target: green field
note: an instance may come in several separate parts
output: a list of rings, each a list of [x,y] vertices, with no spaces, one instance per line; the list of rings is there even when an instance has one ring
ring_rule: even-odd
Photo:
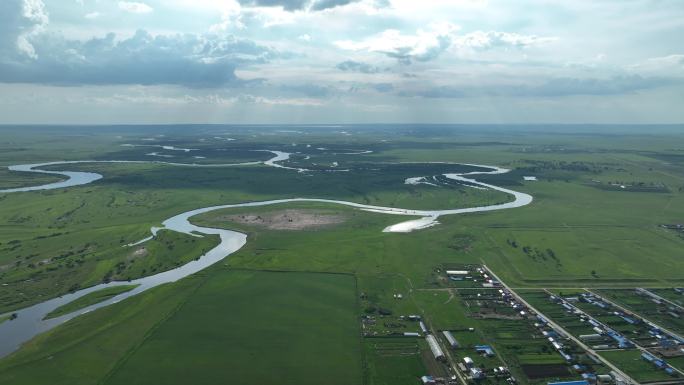
[[[364,342],[365,366],[365,373],[364,384],[373,385],[414,385],[419,377],[425,375],[427,372],[421,356],[421,348],[419,340],[411,338],[366,338]]]
[[[147,383],[161,381],[166,384],[187,383],[187,375],[193,375],[193,383],[215,383],[229,377],[234,384],[261,382],[295,383],[309,381],[314,384],[324,377],[329,383],[352,384],[362,382],[361,346],[356,318],[356,300],[355,281],[353,276],[334,274],[261,272],[218,269],[208,276],[185,280],[180,285],[166,285],[144,294],[80,317],[38,338],[17,354],[3,361],[0,370],[0,383],[33,384],[67,384],[71,383],[88,384]]]
[[[65,314],[68,314],[91,305],[99,303],[117,295],[132,290],[139,285],[123,285],[99,290],[86,295],[71,302],[65,305],[60,306],[53,311],[47,314],[46,319],[58,317]]]
[[[234,384],[272,383],[289,384],[317,384],[323,381],[330,384],[361,384],[361,348],[355,314],[356,296],[354,277],[347,275],[237,271],[222,271],[207,279],[188,300],[175,313],[156,328],[132,354],[119,363],[106,379],[105,384],[148,384],[152,381],[167,384],[185,384],[191,377],[194,384],[213,384],[227,382]]]
[[[660,226],[684,222],[684,132],[678,127],[656,127],[645,130],[628,127],[420,127],[350,126],[344,138],[324,129],[307,128],[299,135],[262,127],[99,127],[96,135],[91,128],[1,127],[0,165],[62,160],[151,160],[148,147],[129,147],[122,144],[161,144],[198,149],[199,160],[181,152],[166,152],[174,162],[211,164],[267,160],[265,149],[293,152],[292,159],[285,164],[319,171],[299,172],[260,165],[198,168],[149,163],[94,163],[69,165],[67,169],[100,172],[104,178],[92,184],[65,189],[0,195],[0,313],[10,312],[64,293],[111,280],[126,281],[168,270],[197,258],[217,244],[217,239],[161,230],[154,239],[136,246],[125,246],[149,236],[151,228],[174,215],[199,207],[294,197],[335,199],[394,207],[424,209],[472,207],[511,201],[511,196],[439,179],[429,179],[439,185],[406,185],[405,178],[479,170],[473,166],[423,162],[457,162],[495,165],[512,169],[510,173],[475,177],[481,181],[534,195],[533,204],[517,209],[440,217],[438,226],[407,234],[382,233],[383,228],[412,217],[376,214],[334,204],[298,203],[214,211],[191,219],[193,223],[242,231],[249,237],[246,245],[225,260],[193,276],[84,315],[33,339],[18,351],[0,361],[0,384],[146,383],[151,377],[163,384],[180,382],[182,369],[201,383],[318,383],[413,384],[423,374],[444,374],[444,365],[435,363],[422,339],[402,339],[391,334],[417,331],[417,325],[400,317],[418,313],[434,331],[453,330],[469,345],[488,342],[499,352],[494,359],[481,358],[487,367],[505,363],[522,383],[543,383],[526,379],[521,365],[560,365],[559,357],[526,321],[476,318],[481,310],[493,307],[468,297],[467,292],[484,294],[479,283],[446,281],[442,271],[452,265],[485,264],[532,303],[576,336],[593,330],[549,301],[542,288],[568,293],[588,288],[615,289],[641,287],[670,288],[684,286],[684,235]],[[330,224],[287,230],[238,220],[239,216],[278,217],[294,213],[335,218]],[[0,189],[50,182],[56,178],[0,171]],[[628,366],[632,358],[612,352],[610,359]],[[657,290],[669,299],[678,300],[671,288]],[[210,140],[229,131],[233,141]],[[453,352],[457,359],[474,353],[465,350]],[[361,324],[361,316],[374,317],[375,323]],[[501,317],[511,312],[498,305]],[[326,166],[347,172],[325,172]],[[539,181],[523,181],[529,174]],[[373,153],[344,154],[369,150]]]
[[[202,277],[194,277],[171,285],[165,285],[118,303],[78,317],[55,329],[41,335],[24,345],[20,351],[0,361],[0,383],[7,384],[46,385],[98,384],[115,367],[119,360],[140,344],[155,326],[171,315],[197,288],[202,283]]]

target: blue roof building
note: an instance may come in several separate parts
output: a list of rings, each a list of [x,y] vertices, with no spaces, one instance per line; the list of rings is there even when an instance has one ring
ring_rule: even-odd
[[[617,342],[619,348],[630,348],[634,346],[634,344],[625,337],[616,332],[611,330],[607,332],[608,336],[610,337]]]
[[[588,381],[591,382],[595,382],[597,378],[596,374],[592,373],[583,373],[582,376],[583,379]]]
[[[589,382],[586,380],[576,380],[578,381],[574,381],[554,382],[550,382],[546,384],[548,385],[589,385]]]
[[[484,354],[490,357],[494,356],[495,354],[491,346],[487,345],[477,345],[476,344],[475,349],[478,353]]]

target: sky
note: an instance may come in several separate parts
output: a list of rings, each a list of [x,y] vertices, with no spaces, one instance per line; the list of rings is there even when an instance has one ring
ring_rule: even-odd
[[[683,123],[684,115],[684,0],[214,0],[0,0],[0,124],[38,123],[43,124],[252,123],[312,124],[321,123]]]

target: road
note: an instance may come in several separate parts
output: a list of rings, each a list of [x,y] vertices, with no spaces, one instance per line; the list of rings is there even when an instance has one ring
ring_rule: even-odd
[[[626,313],[633,314],[637,316],[648,323],[662,330],[671,335],[679,338],[684,339],[681,335],[666,328],[636,312],[632,310],[628,309],[617,303],[595,292],[590,289],[586,289],[584,290],[596,296],[606,302]]]
[[[507,289],[518,301],[539,315],[545,318],[554,329],[561,332],[565,337],[570,339],[587,352],[598,358],[601,362],[623,378],[632,384],[639,385],[640,383],[636,381],[621,370],[616,366],[602,357],[595,351],[568,332],[563,328],[530,304],[507,285],[490,269],[485,265],[483,263],[483,268],[494,278],[501,283],[503,287]]]
[[[646,292],[651,296],[678,308],[681,310],[684,310],[684,307],[674,302],[655,293],[649,290],[644,288],[639,288]]]
[[[457,361],[454,360],[448,347],[446,347],[440,339],[435,333],[435,329],[432,324],[423,316],[423,320],[430,331],[435,337],[435,339],[447,358],[447,361],[453,372],[455,373],[462,385],[468,385],[468,381],[461,372],[457,365]],[[423,315],[425,314],[423,311]]]
[[[636,315],[649,323],[670,334],[682,338],[677,334],[672,332],[667,329],[663,328],[657,324],[654,323],[640,315],[623,307],[612,301],[587,289],[584,289],[588,292],[591,293],[607,303],[629,314],[636,314]],[[635,343],[636,348],[645,353],[652,354],[645,348]],[[684,376],[684,372],[683,372],[677,368],[670,366],[682,376]],[[583,313],[585,314],[593,319],[595,318],[590,315]]]

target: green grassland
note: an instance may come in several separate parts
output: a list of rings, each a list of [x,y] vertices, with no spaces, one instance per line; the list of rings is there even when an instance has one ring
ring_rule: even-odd
[[[43,334],[32,340],[16,353],[0,361],[0,383],[7,384],[45,385],[98,384],[116,365],[124,357],[135,349],[155,327],[179,308],[199,286],[204,278],[200,276],[195,276],[172,285],[165,285],[118,303],[78,317],[57,328]]]
[[[59,182],[66,179],[56,175],[36,174],[27,174],[14,172],[10,171],[5,168],[0,168],[0,189],[6,189],[40,185],[50,183]]]
[[[149,228],[178,213],[203,206],[296,197],[339,199],[371,204],[420,209],[464,207],[500,203],[512,199],[504,194],[453,184],[442,187],[404,185],[404,178],[476,169],[444,164],[409,165],[400,162],[457,162],[490,164],[513,169],[510,173],[475,178],[535,196],[533,204],[519,209],[442,217],[438,226],[408,234],[382,233],[384,227],[411,218],[374,214],[336,205],[304,203],[215,211],[191,219],[194,223],[238,230],[248,234],[247,245],[223,262],[198,274],[77,318],[32,340],[16,353],[0,361],[0,384],[134,383],[149,378],[180,381],[177,370],[192,370],[199,382],[229,377],[232,383],[275,383],[271,373],[285,373],[277,380],[305,383],[310,379],[372,384],[410,384],[432,369],[423,340],[359,337],[359,316],[389,309],[393,316],[420,313],[433,328],[455,330],[476,327],[473,338],[493,344],[502,357],[488,363],[556,363],[558,359],[535,341],[527,343],[532,331],[524,324],[503,325],[503,321],[474,319],[458,295],[468,289],[449,289],[435,271],[446,264],[484,263],[514,288],[671,287],[684,285],[684,238],[659,225],[684,222],[684,135],[679,129],[657,128],[646,132],[627,128],[530,128],[350,127],[348,137],[323,130],[303,130],[304,134],[287,134],[256,127],[199,127],[108,127],[96,135],[65,128],[8,129],[0,141],[0,165],[67,159],[147,159],[146,153],[162,149],[120,146],[126,143],[144,144],[149,142],[200,149],[188,154],[166,151],[172,161],[217,163],[268,159],[257,148],[299,152],[291,164],[313,168],[335,163],[351,172],[301,173],[262,166],[196,168],[151,164],[71,164],[68,169],[100,172],[105,178],[89,185],[60,190],[0,195],[0,312],[20,308],[48,297],[111,279],[127,280],[171,268],[196,258],[217,241],[164,231],[155,239],[134,248],[121,247],[149,236]],[[227,221],[226,215],[266,214],[286,209],[308,210],[345,217],[343,223],[298,231],[282,231]],[[0,187],[37,184],[39,177],[6,172],[0,175]],[[541,292],[530,292],[542,312],[555,311]],[[320,371],[307,363],[314,351],[323,363]],[[368,150],[374,153],[359,155],[334,155],[330,153]],[[570,325],[571,333],[583,333],[582,325]],[[217,135],[238,139],[230,142],[211,139]],[[321,344],[337,346],[335,350],[319,351]],[[408,324],[397,331],[415,331],[415,325]],[[537,176],[538,181],[522,181],[526,175]]]
[[[193,384],[212,384],[228,382],[232,384],[274,383],[285,384],[358,384],[361,380],[361,349],[356,318],[356,294],[354,277],[347,275],[236,271],[223,271],[208,278],[187,302],[171,317],[156,328],[135,351],[117,366],[103,383],[110,384],[147,384],[151,381],[167,384],[185,384],[191,377]]]
[[[122,293],[132,290],[139,285],[122,285],[103,289],[90,293],[67,304],[60,306],[53,311],[47,314],[46,319],[58,317],[101,302]]]
[[[669,358],[667,359],[667,363],[671,366],[679,370],[680,371],[684,371],[684,356],[677,356],[679,357]]]
[[[147,383],[160,381],[167,384],[186,383],[189,374],[195,384],[216,383],[230,378],[231,383],[307,383],[319,383],[322,377],[329,383],[351,384],[360,383],[362,375],[361,346],[356,318],[356,290],[354,276],[333,274],[236,271],[214,266],[209,274],[202,273],[173,285],[166,285],[102,309],[81,316],[37,338],[0,364],[0,383],[25,384],[88,384]]]
[[[30,224],[13,226],[8,235],[12,240],[3,242],[0,248],[3,252],[0,261],[6,268],[0,272],[0,280],[4,283],[0,288],[0,312],[27,306],[49,295],[54,296],[112,280],[131,280],[174,268],[201,256],[218,242],[216,237],[206,237],[200,238],[168,231],[160,231],[155,238],[138,246],[126,247],[127,243],[142,239],[145,235],[140,226],[122,226],[113,228],[127,232],[115,238],[108,227],[88,228],[87,224],[66,230],[56,228],[37,230]],[[83,216],[91,215],[98,210],[92,206]]]

